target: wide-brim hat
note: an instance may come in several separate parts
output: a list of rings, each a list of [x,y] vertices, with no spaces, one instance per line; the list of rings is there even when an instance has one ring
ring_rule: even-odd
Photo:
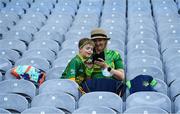
[[[92,30],[91,33],[91,38],[92,40],[97,39],[101,39],[110,40],[110,37],[109,39],[106,32],[104,32],[106,31],[100,28],[96,28]]]

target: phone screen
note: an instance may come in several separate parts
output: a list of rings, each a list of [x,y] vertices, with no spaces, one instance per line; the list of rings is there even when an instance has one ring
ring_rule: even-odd
[[[103,51],[102,53],[98,54],[94,54],[93,57],[93,63],[96,59],[96,61],[101,61],[97,58],[100,58],[104,60],[105,60],[105,56]]]

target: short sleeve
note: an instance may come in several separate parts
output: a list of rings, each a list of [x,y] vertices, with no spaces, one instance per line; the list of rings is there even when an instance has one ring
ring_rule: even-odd
[[[115,51],[115,55],[114,60],[115,69],[123,69],[124,68],[122,59],[120,55],[117,51]]]
[[[76,76],[77,62],[76,60],[71,60],[66,68],[64,73],[63,74],[63,78],[70,79],[74,78],[74,80]]]

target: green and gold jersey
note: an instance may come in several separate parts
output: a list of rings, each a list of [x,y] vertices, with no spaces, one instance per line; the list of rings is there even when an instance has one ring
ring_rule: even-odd
[[[84,63],[85,59],[83,59],[80,55],[76,55],[68,64],[68,65],[62,75],[62,78],[74,80],[79,84],[81,84],[83,80],[91,76],[92,70],[93,69],[90,69],[87,67],[86,66]]]
[[[117,51],[110,50],[106,50],[104,51],[105,59],[105,63],[109,66],[114,69],[123,69],[124,67],[123,68],[123,63],[122,59],[120,55]],[[113,78],[113,76],[109,77],[107,77],[103,76],[102,71],[103,70],[99,67],[101,66],[95,65],[94,64],[93,69],[92,78]]]

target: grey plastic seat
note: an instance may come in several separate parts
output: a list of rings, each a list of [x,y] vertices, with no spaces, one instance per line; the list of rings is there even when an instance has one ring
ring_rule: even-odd
[[[30,43],[32,41],[32,37],[30,33],[29,35],[27,32],[20,30],[14,30],[10,31],[5,34],[3,34],[3,38],[6,39],[16,39],[21,40],[27,43]]]
[[[180,110],[180,96],[177,96],[175,102],[174,100],[175,108],[175,113],[179,114]]]
[[[64,67],[65,68],[74,56],[70,55],[72,56],[67,56],[59,57],[55,60],[54,61],[52,65],[54,66],[52,67]]]
[[[168,70],[174,68],[179,65],[180,61],[180,60],[179,56],[173,56],[175,57],[171,57],[168,61],[165,61],[165,66],[167,71]]]
[[[118,40],[115,40],[111,39],[110,42],[109,40],[107,46],[109,47],[107,48],[118,47],[118,49],[122,50],[124,53],[125,48],[125,44],[122,42]]]
[[[17,112],[15,113],[21,112],[28,108],[28,102],[25,97],[22,96],[17,94],[2,94],[1,92],[0,97],[0,108],[8,109],[9,110],[13,110],[13,112]]]
[[[160,58],[160,54],[158,50],[151,48],[142,48],[144,49],[138,48],[134,48],[136,49],[129,50],[131,51],[127,50],[127,57],[129,58],[137,56],[151,56],[155,57]]]
[[[69,112],[73,112],[75,110],[76,104],[75,99],[70,95],[63,92],[60,92],[56,93],[50,93],[40,94],[34,97],[31,103],[31,107],[47,106],[51,106],[51,107],[53,106],[57,108],[62,109],[64,111]]]
[[[10,6],[18,6],[22,8],[27,9],[29,8],[29,4],[25,1],[19,0],[15,0],[17,1],[13,1],[8,4],[8,8]]]
[[[117,114],[115,111],[109,108],[105,107],[101,107],[97,106],[98,107],[95,106],[93,107],[84,107],[76,109],[72,114]]]
[[[17,61],[16,60],[15,66],[22,65],[31,65],[44,71],[46,71],[50,68],[50,64],[49,63],[46,59],[38,57],[24,57],[26,58],[22,58]]]
[[[24,110],[21,114],[43,114],[41,113],[48,114],[65,114],[63,111],[54,107],[46,106],[41,106],[39,107],[35,107]]]
[[[139,39],[134,39],[128,42],[127,45],[127,50],[131,50],[137,47],[141,48],[141,46],[144,47],[142,46],[147,47],[158,49],[159,46],[158,45],[157,41],[149,38],[141,39],[143,38],[137,38]]]
[[[5,58],[13,62],[17,61],[20,57],[20,55],[17,51],[9,49],[0,49],[0,56],[1,58]]]
[[[166,39],[162,41],[161,46],[161,52],[162,52],[169,48],[174,47],[180,47],[180,41],[178,37],[173,37],[175,38],[171,37],[168,37],[170,38],[166,38]]]
[[[11,112],[5,109],[1,108],[0,109],[0,113],[3,114],[11,114]]]
[[[50,31],[40,31],[36,33],[34,37],[34,39],[51,39],[56,41],[61,44],[64,40],[64,35],[58,32]]]
[[[15,39],[2,39],[4,40],[0,40],[0,48],[3,49],[12,49],[22,53],[23,52],[25,51],[27,47],[26,47],[25,43],[19,40]]]
[[[28,50],[23,53],[23,57],[37,57],[46,59],[51,62],[51,63],[55,60],[56,56],[54,52],[48,49],[42,49],[44,48],[40,49],[32,49]]]
[[[178,65],[177,65],[171,68],[167,69],[166,73],[167,77],[167,84],[170,85],[171,85],[172,82],[180,78],[179,77],[180,69],[179,71],[180,66]]]
[[[1,82],[0,83],[0,89],[1,93],[14,93],[19,94],[25,97],[29,100],[31,100],[36,94],[36,88],[34,84],[32,82],[25,80],[21,79],[23,80],[18,80],[18,79],[16,80],[5,80]]]
[[[61,78],[63,71],[64,73],[65,67],[54,67],[50,69],[49,69],[46,74],[46,80],[57,79]]]
[[[4,8],[0,11],[3,12],[5,13],[6,12],[12,12],[18,15],[22,15],[25,14],[25,9],[24,9],[19,6],[8,6]]]
[[[57,53],[59,51],[60,47],[58,43],[56,41],[48,39],[38,39],[40,40],[35,40],[30,43],[29,45],[29,49],[43,49],[41,48],[45,49],[49,49]]]
[[[63,49],[62,50],[58,52],[58,57],[61,57],[66,56],[64,57],[69,56],[75,56],[77,54],[77,50],[73,49],[74,48],[70,49],[70,48],[65,49],[67,48]]]
[[[179,96],[180,92],[179,85],[180,87],[180,79],[179,78],[175,80],[175,82],[174,80],[170,86],[170,95],[172,100],[174,100]]]
[[[163,58],[164,62],[167,61],[168,61],[172,58],[176,56],[180,56],[180,47],[173,47],[166,49],[163,53]]]
[[[79,109],[80,108],[90,106],[88,107],[100,106],[104,106],[112,109],[119,113],[123,112],[122,111],[123,102],[121,98],[121,96],[120,98],[117,94],[109,92],[89,92],[91,93],[87,93],[80,97],[78,104]],[[109,99],[110,98],[112,99]]]
[[[162,114],[168,114],[168,112],[158,107],[152,106],[134,106],[136,107],[129,108],[126,110],[125,111],[123,114],[134,114],[132,113],[139,114],[146,114],[144,113],[151,114],[156,114],[154,113],[159,114],[157,113]]]
[[[29,19],[35,20],[36,19],[44,23],[47,19],[45,15],[39,12],[29,11],[28,10],[27,15],[26,13],[23,17],[24,20]]]
[[[126,102],[126,109],[128,109],[132,107],[141,106],[153,106],[158,107],[168,112],[169,114],[171,111],[171,101],[167,95],[157,92],[138,92],[134,93],[127,97]]]
[[[137,76],[138,75],[142,74],[147,75],[149,75],[153,77],[153,78],[157,78],[163,80],[163,82],[165,77],[164,76],[164,71],[163,73],[162,69],[159,68],[154,66],[147,66],[149,67],[145,66],[143,67],[136,67],[127,69],[127,79],[130,80]]]
[[[150,56],[137,56],[139,57],[135,56],[137,57],[132,57],[127,60],[127,68],[130,68],[144,66],[154,66],[159,68],[162,69],[163,67],[161,60],[159,58]]]
[[[39,94],[48,93],[64,92],[69,94],[75,98],[77,101],[79,98],[79,85],[75,82],[71,80],[67,79],[50,79],[52,80],[48,80],[43,83],[39,88]]]
[[[4,73],[11,68],[12,68],[12,64],[8,59],[4,58],[1,58],[0,56],[0,70],[3,74]]]
[[[12,68],[8,70],[7,70],[5,74],[4,79],[7,80],[16,79],[16,77],[14,77],[11,73]]]

